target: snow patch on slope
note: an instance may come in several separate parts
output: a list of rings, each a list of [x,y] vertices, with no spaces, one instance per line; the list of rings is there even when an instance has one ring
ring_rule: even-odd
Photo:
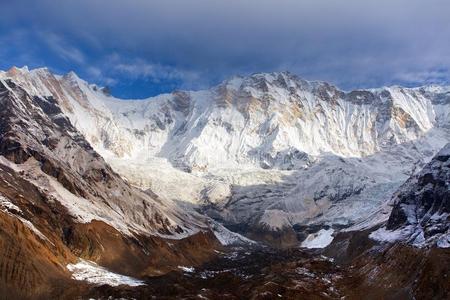
[[[256,244],[256,242],[245,237],[237,233],[233,232],[229,230],[224,226],[219,223],[213,221],[212,220],[210,224],[212,230],[216,237],[222,245],[227,246],[227,245],[244,244]]]
[[[73,279],[82,281],[86,281],[92,284],[99,285],[104,285],[104,284],[112,286],[126,285],[131,286],[137,286],[146,285],[143,281],[130,277],[114,273],[100,266],[93,262],[81,259],[79,259],[79,262],[75,264],[68,264],[67,269],[73,273],[72,276]]]
[[[1,210],[10,216],[14,217],[21,221],[25,226],[33,232],[41,239],[44,241],[48,241],[49,243],[53,244],[48,238],[29,221],[22,217],[22,211],[19,207],[14,204],[7,198],[1,195],[0,196],[0,210]]]
[[[5,212],[9,211],[10,212],[21,213],[22,211],[20,208],[11,202],[5,197],[1,195],[0,196],[0,209],[1,209]]]
[[[373,232],[369,235],[370,238],[376,241],[383,242],[388,242],[390,243],[398,241],[407,239],[411,234],[413,231],[412,225],[398,230],[389,230],[384,227],[382,227],[377,230]]]
[[[334,230],[330,228],[331,229],[322,229],[317,232],[318,233],[309,234],[307,238],[302,242],[301,247],[312,249],[317,248],[324,248],[330,244],[333,240],[335,238],[331,235],[334,233]]]
[[[192,273],[196,270],[195,269],[194,267],[179,266],[177,267],[183,271],[183,272],[188,273]]]
[[[442,235],[438,240],[437,242],[437,246],[440,248],[450,248],[450,234],[445,234],[447,235]]]

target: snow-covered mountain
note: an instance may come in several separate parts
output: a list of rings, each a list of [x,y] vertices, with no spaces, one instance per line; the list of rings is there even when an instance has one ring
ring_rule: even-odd
[[[292,229],[310,227],[314,225],[337,227],[354,225],[361,228],[374,224],[367,220],[369,216],[377,215],[372,222],[380,222],[380,215],[388,218],[390,207],[380,208],[409,176],[418,170],[450,139],[450,87],[428,86],[417,88],[390,87],[346,92],[324,82],[308,82],[288,73],[255,74],[247,77],[235,77],[205,91],[179,91],[143,100],[120,100],[109,95],[101,88],[87,83],[71,72],[63,76],[54,75],[46,69],[32,70],[15,68],[0,74],[0,78],[10,78],[22,86],[30,95],[44,97],[54,96],[62,112],[111,167],[129,182],[160,197],[205,213],[229,227],[256,238],[261,238],[260,231],[288,231],[288,243],[295,243],[299,237]]]

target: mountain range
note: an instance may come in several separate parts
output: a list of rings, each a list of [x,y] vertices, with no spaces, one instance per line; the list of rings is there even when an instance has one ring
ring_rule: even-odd
[[[150,279],[180,271],[195,277],[195,269],[231,253],[284,253],[290,249],[301,249],[316,259],[319,254],[329,257],[330,273],[339,271],[332,261],[349,266],[337,283],[323,283],[338,291],[317,297],[326,299],[345,295],[358,300],[366,292],[374,299],[391,294],[412,299],[449,296],[448,278],[432,280],[425,275],[448,271],[450,238],[450,86],[429,85],[415,88],[389,87],[343,91],[325,82],[304,80],[288,72],[254,74],[246,77],[236,76],[204,91],[179,91],[139,100],[117,99],[105,88],[86,82],[73,73],[57,75],[45,69],[14,68],[0,72],[0,222],[0,293],[15,298],[46,298],[61,294],[65,297],[123,295],[123,285],[136,288],[124,296],[141,297]],[[411,270],[411,276],[403,278],[396,267],[418,262],[428,267]],[[257,299],[270,290],[251,295]],[[288,269],[292,262],[280,259]],[[116,288],[104,291],[105,284]],[[435,294],[432,286],[440,286]]]

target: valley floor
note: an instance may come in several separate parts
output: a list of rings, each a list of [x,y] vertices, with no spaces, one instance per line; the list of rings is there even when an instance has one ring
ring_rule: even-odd
[[[246,249],[239,247],[233,247],[216,259],[205,264],[200,267],[180,266],[178,271],[173,271],[162,276],[147,278],[144,285],[135,287],[125,286],[113,287],[106,285],[89,288],[81,292],[83,299],[285,299],[447,299],[450,288],[446,272],[449,265],[448,252],[424,252],[410,248],[389,247],[373,256],[369,254],[352,259],[352,264],[343,261],[337,262],[315,250],[292,249],[286,250],[276,250],[269,248]],[[425,279],[420,275],[425,271],[430,278]]]
[[[159,277],[146,278],[144,286],[133,287],[125,286],[113,287],[105,285],[95,287],[87,291],[82,297],[100,299],[120,298],[153,299],[338,299],[345,295],[339,287],[339,283],[343,278],[348,276],[344,269],[334,264],[333,260],[321,255],[297,249],[287,250],[275,250],[267,248],[249,249],[235,247],[225,253],[221,253],[220,258],[209,262],[200,267],[180,266],[178,271],[174,271]]]

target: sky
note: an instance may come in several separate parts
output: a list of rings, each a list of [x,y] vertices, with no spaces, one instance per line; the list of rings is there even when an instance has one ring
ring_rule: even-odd
[[[0,69],[5,70],[13,66],[47,67],[58,75],[73,71],[87,81],[111,88],[113,95],[124,98],[143,98],[178,89],[196,90],[211,87],[234,75],[247,75],[258,72],[289,71],[307,80],[324,80],[346,90],[396,84],[414,86],[432,83],[450,84],[450,0],[215,0],[0,0]]]

